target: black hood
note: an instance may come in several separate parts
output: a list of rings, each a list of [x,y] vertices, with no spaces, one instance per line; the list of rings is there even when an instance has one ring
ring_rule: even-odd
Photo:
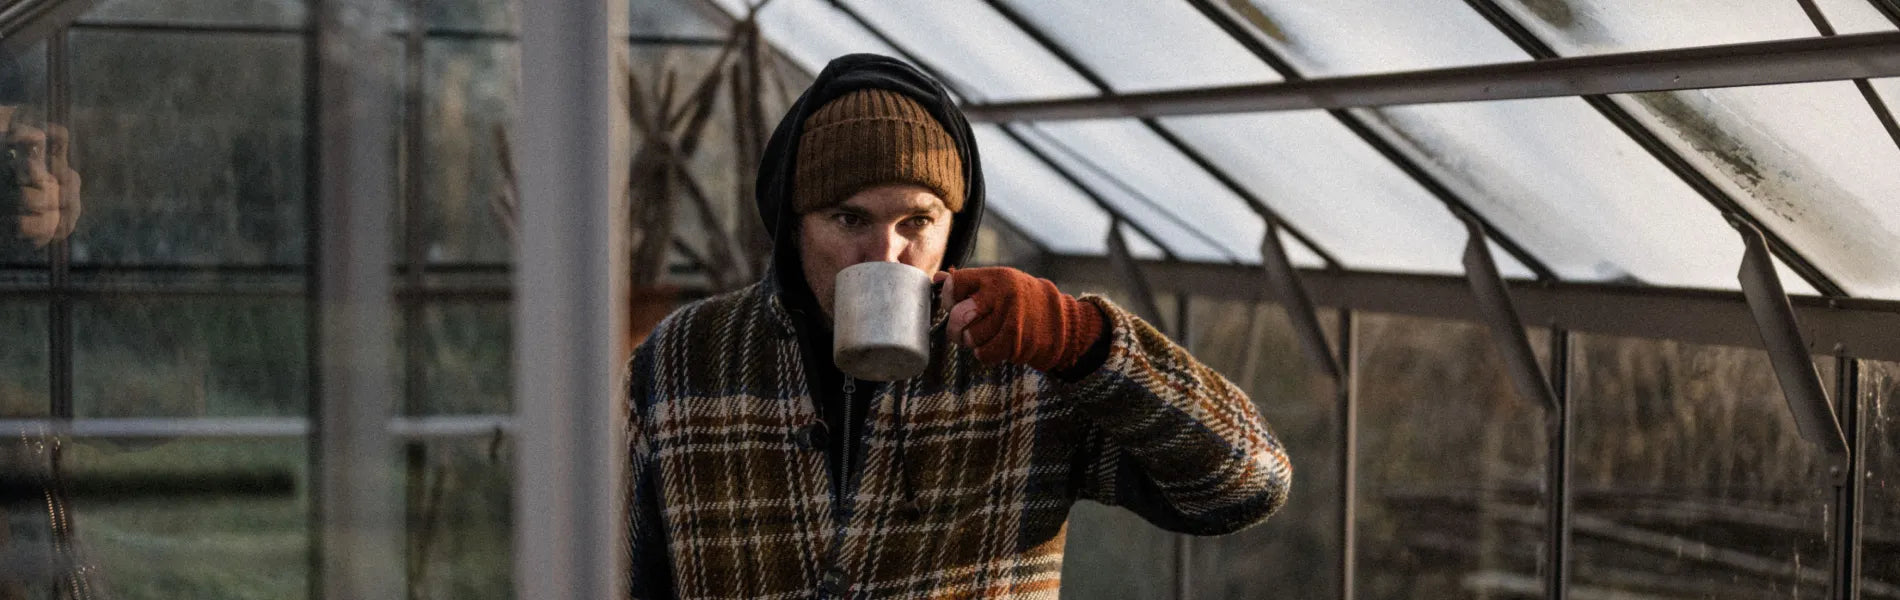
[[[955,214],[944,258],[944,268],[961,266],[968,258],[984,209],[985,191],[977,148],[969,124],[940,82],[910,65],[894,58],[872,54],[851,54],[834,59],[817,76],[813,84],[797,99],[774,131],[764,151],[757,177],[756,202],[760,218],[773,237],[773,257],[767,281],[788,307],[816,309],[813,295],[804,277],[794,239],[799,224],[791,202],[798,144],[806,118],[830,101],[852,91],[874,88],[894,91],[917,101],[940,123],[956,144],[962,161],[966,195],[962,210]]]

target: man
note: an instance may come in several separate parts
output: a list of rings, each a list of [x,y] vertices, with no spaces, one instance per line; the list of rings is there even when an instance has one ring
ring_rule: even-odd
[[[1099,297],[1073,298],[1050,283],[1009,268],[959,269],[977,229],[985,198],[978,154],[968,125],[939,83],[896,59],[852,54],[830,63],[787,114],[770,139],[758,176],[757,205],[775,244],[770,271],[752,287],[685,306],[661,323],[630,361],[633,593],[638,598],[825,598],[1056,597],[1068,507],[1080,498],[1121,506],[1166,529],[1195,534],[1225,534],[1261,521],[1285,501],[1291,471],[1282,449],[1243,393],[1130,313]],[[838,270],[865,261],[898,261],[937,275],[949,313],[934,324],[931,360],[923,376],[886,384],[853,380],[831,362],[830,294]]]

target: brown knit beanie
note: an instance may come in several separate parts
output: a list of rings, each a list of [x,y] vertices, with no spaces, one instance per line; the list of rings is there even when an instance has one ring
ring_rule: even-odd
[[[880,89],[861,89],[833,99],[806,118],[797,153],[794,179],[793,208],[798,215],[837,205],[859,191],[882,184],[912,183],[935,191],[953,213],[962,209],[965,187],[961,160],[955,142],[921,104],[899,93]]]

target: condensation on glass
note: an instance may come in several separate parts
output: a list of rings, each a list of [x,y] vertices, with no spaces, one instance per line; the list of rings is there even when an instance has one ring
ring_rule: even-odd
[[[1543,572],[1541,557],[1545,542],[1547,431],[1544,408],[1517,395],[1488,331],[1478,324],[1363,313],[1355,321],[1358,435],[1355,590],[1361,599],[1492,597],[1538,594]],[[1542,330],[1532,330],[1533,348],[1547,346]]]
[[[1831,492],[1825,452],[1800,437],[1764,351],[1601,336],[1578,336],[1571,369],[1574,429],[1572,481],[1573,594],[1628,594],[1667,597],[1750,597],[1820,598],[1828,591]]]

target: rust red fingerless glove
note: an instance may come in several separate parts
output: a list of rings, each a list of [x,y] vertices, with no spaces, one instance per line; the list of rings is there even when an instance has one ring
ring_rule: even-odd
[[[1051,282],[1008,267],[984,267],[951,270],[951,305],[974,298],[977,316],[965,329],[970,344],[978,360],[992,364],[1005,361],[1025,365],[1046,372],[1056,372],[1072,368],[1103,333],[1103,318],[1099,307],[1062,292]]]

